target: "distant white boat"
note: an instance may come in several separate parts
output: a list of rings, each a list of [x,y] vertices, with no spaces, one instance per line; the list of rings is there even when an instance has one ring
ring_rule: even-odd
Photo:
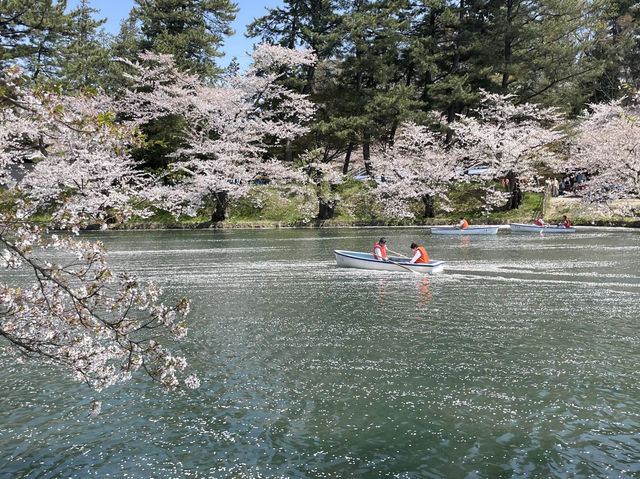
[[[493,235],[497,234],[498,230],[498,226],[489,226],[485,227],[469,227],[464,229],[452,228],[432,228],[431,231],[432,234],[441,235]]]
[[[516,233],[538,233],[542,232],[544,234],[549,233],[554,234],[558,233],[560,234],[573,233],[577,230],[573,227],[565,228],[566,227],[550,226],[542,226],[526,224],[512,223],[511,222],[510,227],[511,232]]]
[[[373,258],[373,254],[369,253],[339,250],[334,250],[335,259],[338,266],[372,270],[403,272],[416,272],[420,274],[428,274],[441,272],[444,268],[445,262],[441,261],[430,260],[429,263],[409,263],[407,258],[400,258],[388,257],[389,261],[377,260]]]

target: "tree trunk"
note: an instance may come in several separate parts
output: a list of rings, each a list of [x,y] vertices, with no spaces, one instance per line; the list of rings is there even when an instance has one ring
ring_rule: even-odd
[[[455,107],[452,103],[448,106],[447,113],[447,125],[451,123],[455,120]],[[453,138],[453,131],[452,129],[447,127],[445,142],[448,145],[450,145]]]
[[[424,213],[423,217],[426,218],[434,218],[435,216],[435,211],[434,200],[433,196],[429,195],[424,195],[422,196],[422,200],[424,207]]]
[[[433,77],[431,67],[425,72],[425,74],[421,99],[424,103],[424,111],[431,111],[430,102],[432,99],[430,96],[430,89],[433,84]],[[432,7],[429,17],[429,31],[431,35],[435,36],[436,26],[436,13]],[[428,56],[431,60],[435,54],[435,49],[430,46],[428,52]]]
[[[502,91],[506,94],[509,83],[511,60],[512,62],[512,34],[511,32],[512,22],[513,0],[508,0],[507,2],[506,23],[504,41],[504,50],[503,55],[504,65],[504,69],[502,77]]]
[[[319,201],[318,220],[324,220],[333,218],[334,216],[337,200],[335,199],[325,200],[319,196]],[[330,188],[331,194],[337,190],[337,185],[331,184]]]
[[[455,73],[458,72],[460,63],[461,56],[460,52],[462,47],[462,34],[463,22],[465,14],[465,0],[460,0],[458,17],[459,23],[459,28],[456,34],[454,54],[452,60],[451,73]],[[459,108],[455,99],[447,106],[447,124],[451,124],[455,121]],[[447,146],[451,143],[453,136],[453,131],[449,128],[447,128],[446,141]]]
[[[285,149],[285,161],[288,165],[289,164],[293,162],[293,156],[292,141],[289,139],[287,139]]]
[[[399,124],[397,118],[393,121],[390,131],[389,135],[388,142],[390,146],[393,146],[395,142],[395,135],[397,131]]]
[[[372,173],[370,151],[370,142],[371,136],[369,131],[365,131],[363,137],[363,147],[362,145],[364,163],[365,171],[368,176],[372,177]]]
[[[523,194],[521,189],[519,180],[513,172],[508,172],[507,178],[509,181],[509,191],[510,195],[509,199],[507,203],[507,209],[510,210],[516,209],[522,204],[523,200]]]
[[[336,201],[332,200],[327,202],[319,198],[319,205],[318,220],[324,220],[333,218],[335,213]]]
[[[552,188],[551,183],[552,182],[546,182],[544,191],[543,195],[542,214],[546,216],[546,211],[548,206],[551,195]]]
[[[342,170],[345,175],[348,173],[349,166],[351,154],[353,150],[354,144],[350,142],[348,145],[347,150],[345,157],[343,166],[343,170]]]
[[[316,70],[314,66],[308,68],[307,73],[306,83],[305,84],[302,93],[305,94],[309,94],[311,93],[314,80],[315,76],[315,72]]]
[[[223,221],[226,219],[228,203],[229,203],[228,193],[225,191],[217,192],[212,195],[215,200],[215,209],[211,217],[211,222],[218,222]]]

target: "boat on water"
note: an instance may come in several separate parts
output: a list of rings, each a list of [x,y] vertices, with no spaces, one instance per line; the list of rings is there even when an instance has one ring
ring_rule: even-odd
[[[544,234],[562,234],[573,233],[577,230],[573,227],[568,227],[570,228],[555,226],[542,226],[526,224],[514,223],[510,223],[510,229],[512,233],[538,233],[542,232]]]
[[[493,235],[497,234],[498,230],[498,226],[489,226],[485,227],[469,227],[464,229],[452,228],[431,228],[431,234],[440,235]]]
[[[443,271],[445,262],[441,261],[430,260],[429,263],[409,263],[409,258],[391,257],[387,258],[389,261],[378,260],[374,259],[372,253],[359,252],[339,250],[334,250],[337,266],[373,270],[401,272],[415,272],[421,274],[428,274],[437,273]]]

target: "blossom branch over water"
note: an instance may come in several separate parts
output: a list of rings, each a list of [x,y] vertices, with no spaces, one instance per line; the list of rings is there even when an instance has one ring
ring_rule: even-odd
[[[161,302],[162,292],[155,284],[146,284],[131,275],[109,268],[104,244],[78,238],[79,229],[92,225],[106,229],[111,224],[151,214],[143,205],[164,205],[173,212],[195,211],[210,193],[242,191],[248,181],[265,174],[272,179],[296,177],[296,172],[264,157],[269,144],[290,140],[306,131],[304,124],[315,111],[307,99],[277,84],[277,74],[268,71],[272,66],[309,64],[316,61],[310,52],[292,52],[278,47],[264,46],[255,51],[256,64],[247,74],[232,76],[214,85],[202,83],[195,76],[177,71],[170,57],[148,54],[143,58],[148,66],[133,63],[135,88],[117,102],[100,94],[65,96],[51,90],[31,88],[18,68],[9,69],[0,76],[0,180],[4,185],[0,197],[3,207],[0,216],[0,265],[11,272],[21,272],[22,283],[0,284],[0,336],[5,340],[4,351],[23,359],[33,359],[64,366],[74,378],[98,390],[130,378],[133,372],[142,371],[167,389],[199,387],[198,377],[186,374],[186,358],[174,355],[165,344],[185,337],[189,302],[185,298],[170,306]],[[183,132],[186,146],[177,151],[174,172],[181,172],[181,181],[164,182],[162,177],[145,171],[130,158],[129,151],[143,141],[138,126],[166,114],[183,116],[186,126]],[[127,121],[118,121],[116,112],[126,112]],[[47,226],[37,226],[37,218],[46,218]],[[66,232],[52,235],[49,226]]]
[[[129,378],[134,371],[143,370],[154,380],[171,390],[179,386],[198,387],[196,376],[185,376],[186,359],[171,353],[162,343],[170,336],[180,340],[187,332],[185,317],[189,309],[189,302],[183,299],[173,306],[166,306],[160,300],[161,290],[153,284],[144,284],[130,275],[113,271],[106,263],[106,252],[102,243],[83,240],[69,234],[51,235],[47,228],[33,225],[37,215],[46,216],[54,227],[76,231],[85,226],[126,219],[134,213],[144,215],[146,211],[134,208],[132,198],[139,199],[150,179],[136,170],[126,154],[127,145],[136,141],[135,130],[115,123],[109,100],[99,95],[63,96],[44,90],[31,90],[17,68],[4,73],[2,98],[4,107],[0,111],[0,167],[6,188],[2,192],[3,207],[0,220],[1,267],[16,272],[20,270],[27,274],[25,284],[0,284],[0,335],[5,339],[4,352],[67,367],[73,377],[98,390]],[[53,257],[65,260],[61,264],[54,262]]]

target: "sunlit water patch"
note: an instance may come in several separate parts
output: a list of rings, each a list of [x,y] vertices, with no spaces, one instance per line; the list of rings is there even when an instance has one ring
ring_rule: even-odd
[[[167,395],[138,379],[97,396],[48,369],[3,362],[0,439],[0,475],[23,477],[434,477],[635,477],[640,475],[640,372],[640,327],[638,323],[640,236],[618,231],[578,233],[565,238],[501,234],[491,238],[432,237],[425,228],[394,229],[297,230],[92,233],[108,244],[115,267],[135,273],[164,286],[167,301],[186,295],[193,299],[189,340],[180,346],[202,381],[201,389],[181,395]],[[413,240],[426,247],[432,258],[447,261],[445,272],[430,276],[339,268],[334,264],[333,249],[368,251],[380,236],[386,236],[391,249],[407,254]],[[93,421],[86,417],[92,399],[103,399],[103,413]]]

